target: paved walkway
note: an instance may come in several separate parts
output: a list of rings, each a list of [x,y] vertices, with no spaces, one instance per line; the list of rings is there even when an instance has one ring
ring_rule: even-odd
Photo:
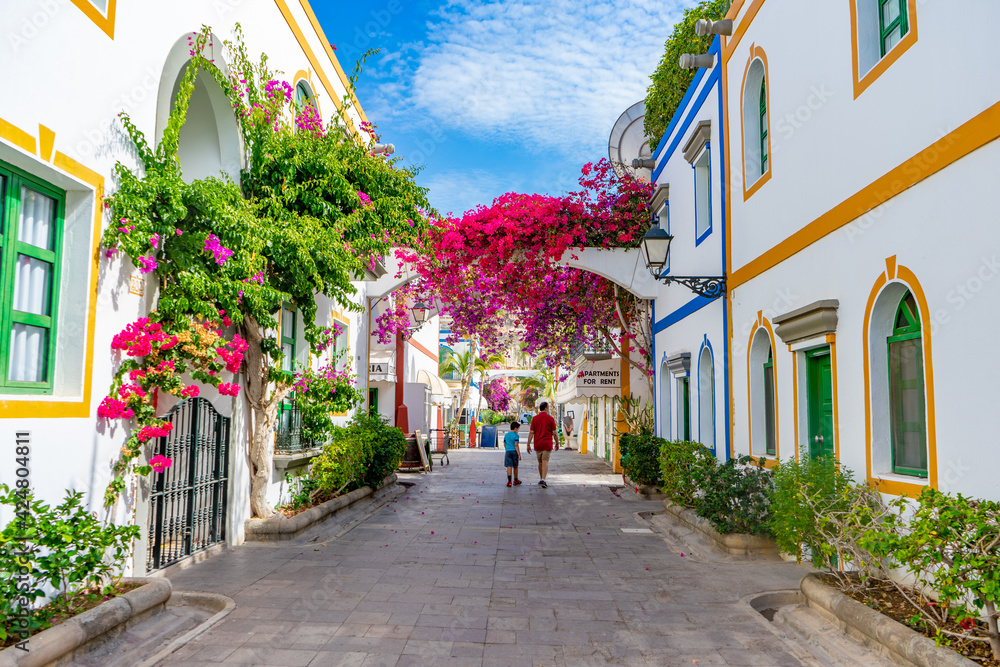
[[[634,513],[662,509],[659,502],[640,501],[629,491],[608,489],[622,482],[601,460],[564,450],[552,456],[548,490],[536,487],[537,471],[523,461],[524,486],[506,489],[501,451],[463,450],[451,453],[451,464],[430,474],[401,477],[416,484],[357,528],[336,539],[321,536],[316,542],[244,546],[190,568],[171,578],[176,589],[212,591],[233,597],[239,606],[232,614],[161,664],[358,665],[604,665],[801,665],[788,648],[741,600],[752,593],[796,587],[803,570],[782,562],[736,563],[698,561],[682,555],[684,548],[659,534],[630,534],[621,529],[649,526]]]

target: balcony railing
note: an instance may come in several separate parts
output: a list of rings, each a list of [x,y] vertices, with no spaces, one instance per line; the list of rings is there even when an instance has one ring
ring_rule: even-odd
[[[279,409],[278,421],[276,425],[275,446],[275,452],[286,453],[297,452],[320,446],[314,441],[303,436],[302,431],[302,414],[295,404],[294,397],[287,400]]]
[[[589,344],[579,345],[574,351],[574,359],[578,362],[607,360],[615,357],[615,350],[606,340],[600,340]]]

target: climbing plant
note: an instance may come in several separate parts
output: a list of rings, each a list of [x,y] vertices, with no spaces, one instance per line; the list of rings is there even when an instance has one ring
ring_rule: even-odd
[[[311,354],[319,354],[330,333],[316,324],[317,294],[323,294],[348,309],[357,309],[352,283],[396,245],[420,248],[427,233],[422,210],[428,208],[424,190],[413,183],[413,172],[399,167],[395,160],[370,153],[375,129],[363,125],[360,136],[351,133],[343,116],[333,116],[326,126],[313,107],[295,108],[291,86],[268,68],[267,56],[251,62],[237,25],[234,40],[226,42],[230,73],[226,74],[204,55],[213,38],[208,27],[190,35],[191,61],[181,79],[161,142],[153,149],[127,115],[121,114],[121,123],[133,142],[142,168],[137,172],[120,163],[116,167],[118,191],[105,202],[112,220],[103,237],[110,256],[123,252],[140,271],[154,276],[159,295],[153,312],[131,328],[150,342],[121,348],[130,358],[122,364],[113,381],[104,418],[137,419],[105,498],[110,504],[123,488],[126,473],[148,474],[151,466],[136,466],[146,432],[161,436],[166,428],[155,416],[150,395],[155,389],[186,397],[198,391],[197,386],[179,381],[182,373],[234,396],[240,391],[235,382],[221,382],[221,371],[242,375],[252,415],[249,451],[251,466],[251,507],[255,516],[266,517],[274,513],[265,496],[272,465],[271,435],[280,403],[298,388],[298,403],[309,415],[314,437],[329,424],[318,416],[353,407],[361,399],[349,373],[324,368],[282,373],[277,314],[284,303],[297,310]],[[199,71],[214,77],[230,99],[246,151],[246,164],[237,182],[225,175],[186,182],[178,155],[179,139]]]

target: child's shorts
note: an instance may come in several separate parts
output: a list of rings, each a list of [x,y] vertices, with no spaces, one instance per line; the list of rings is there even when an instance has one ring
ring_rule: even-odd
[[[519,463],[518,457],[518,453],[515,451],[505,451],[504,467],[510,467],[517,468]]]

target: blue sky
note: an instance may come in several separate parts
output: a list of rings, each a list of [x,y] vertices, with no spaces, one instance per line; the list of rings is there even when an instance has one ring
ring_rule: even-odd
[[[642,98],[675,22],[696,0],[355,0],[313,0],[313,7],[345,70],[350,72],[363,51],[373,47],[382,51],[368,61],[357,88],[359,100],[385,142],[393,143],[405,163],[422,165],[417,183],[430,189],[429,202],[442,213],[460,213],[508,191],[559,194],[576,188],[581,165],[607,157],[607,140],[614,122],[625,109]]]

